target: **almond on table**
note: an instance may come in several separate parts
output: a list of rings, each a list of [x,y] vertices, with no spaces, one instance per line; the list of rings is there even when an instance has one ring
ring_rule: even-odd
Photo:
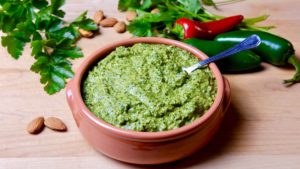
[[[121,21],[116,24],[114,26],[115,31],[119,33],[124,33],[126,30],[126,26],[125,22]]]
[[[113,27],[118,21],[118,20],[112,17],[104,19],[100,22],[100,24],[103,28],[104,27]]]
[[[78,29],[79,32],[82,37],[90,38],[95,34],[93,32],[82,29]]]
[[[44,123],[46,127],[47,127],[53,130],[58,131],[66,131],[67,129],[66,125],[63,122],[63,121],[58,118],[54,117],[50,117],[46,119]]]
[[[27,125],[27,132],[31,134],[37,134],[41,132],[43,130],[44,126],[44,117],[38,117],[34,119]]]
[[[127,21],[131,21],[135,19],[137,17],[137,13],[134,11],[127,11],[126,14],[126,19]]]
[[[99,25],[100,23],[104,18],[105,17],[104,14],[103,10],[99,10],[95,12],[97,13],[94,14],[94,18],[93,18],[95,23]]]

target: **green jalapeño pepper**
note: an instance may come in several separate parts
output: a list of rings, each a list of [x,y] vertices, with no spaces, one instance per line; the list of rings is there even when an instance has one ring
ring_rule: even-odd
[[[223,59],[216,62],[217,65],[223,73],[235,73],[247,71],[252,70],[260,66],[261,60],[259,56],[252,52],[248,50],[247,51],[243,51],[226,58]],[[182,41],[190,45],[195,47],[200,50],[204,53],[209,56],[212,56],[224,51],[225,50],[233,46],[232,43],[227,43],[215,41],[203,40],[193,38],[192,38]]]
[[[292,84],[298,82],[300,82],[300,64],[295,55],[295,51],[291,42],[283,38],[266,32],[258,31],[231,31],[233,32],[229,32],[222,34],[218,35],[215,39],[216,41],[223,42],[239,43],[240,42],[249,36],[253,34],[254,34],[258,35],[261,39],[261,43],[258,47],[253,49],[253,53],[254,52],[259,55],[262,59],[264,61],[276,66],[283,66],[288,64],[292,64],[295,68],[296,72],[292,78],[287,80],[284,80],[284,83]]]

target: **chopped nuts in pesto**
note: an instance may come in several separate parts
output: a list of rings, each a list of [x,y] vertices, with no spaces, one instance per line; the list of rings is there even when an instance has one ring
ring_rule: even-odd
[[[150,44],[140,43],[129,47],[118,47],[88,72],[86,79],[83,79],[82,92],[84,101],[88,108],[98,117],[115,126],[130,130],[156,132],[175,129],[190,123],[205,113],[211,107],[216,95],[216,81],[208,67],[196,70],[189,75],[181,69],[196,63],[198,59],[188,52],[177,47],[160,44]]]

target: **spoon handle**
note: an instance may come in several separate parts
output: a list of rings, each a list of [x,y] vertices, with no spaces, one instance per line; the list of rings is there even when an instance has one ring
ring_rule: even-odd
[[[256,35],[252,35],[240,43],[220,53],[209,58],[199,62],[199,65],[202,66],[226,57],[234,54],[244,50],[251,49],[258,46],[260,43],[260,38]]]
[[[201,61],[196,64],[191,66],[192,67],[184,68],[185,72],[186,71],[189,73],[205,65],[210,63],[224,58],[232,55],[241,51],[254,48],[258,46],[261,42],[260,37],[254,34],[252,35],[233,47],[226,50],[218,54]]]

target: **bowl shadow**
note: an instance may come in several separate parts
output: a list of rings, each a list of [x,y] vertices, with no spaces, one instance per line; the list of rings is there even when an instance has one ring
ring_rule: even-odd
[[[181,160],[170,163],[158,165],[135,165],[119,162],[126,165],[130,168],[137,168],[148,169],[152,168],[163,169],[186,168],[211,162],[211,161],[215,160],[228,152],[230,152],[231,148],[235,145],[234,134],[243,129],[243,122],[239,119],[242,119],[241,115],[232,101],[225,115],[221,126],[219,130],[211,141],[203,148],[194,154]]]

